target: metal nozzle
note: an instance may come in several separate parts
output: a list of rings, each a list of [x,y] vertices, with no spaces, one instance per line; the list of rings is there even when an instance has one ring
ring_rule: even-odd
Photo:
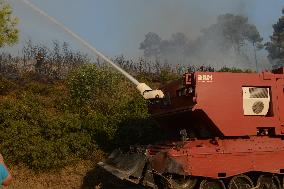
[[[145,98],[143,99],[157,99],[164,98],[164,93],[160,90],[152,90],[149,86],[144,83],[140,83],[137,85],[137,89],[140,91],[141,95]]]

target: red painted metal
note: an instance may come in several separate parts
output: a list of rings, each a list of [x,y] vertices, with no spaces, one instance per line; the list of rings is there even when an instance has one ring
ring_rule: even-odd
[[[169,164],[170,161],[174,161],[176,165],[180,166],[179,171],[175,174],[198,176],[217,178],[221,178],[228,177],[252,171],[257,171],[275,173],[283,173],[284,167],[284,163],[283,159],[284,153],[284,141],[280,138],[272,138],[265,136],[261,137],[252,137],[245,139],[227,139],[205,140],[200,140],[188,141],[182,144],[177,145],[177,144],[167,149],[159,149],[158,151],[153,147],[147,150],[151,151],[156,151],[155,155],[153,155],[152,164],[153,169],[162,173],[167,172],[174,173]]]
[[[140,160],[135,164],[128,162],[135,162],[137,157],[131,158],[131,154],[125,155],[130,157],[122,162],[123,156],[112,157],[115,163],[110,165],[101,163],[105,169],[123,179],[129,180],[136,183],[140,182],[155,185],[153,173],[167,179],[169,174],[174,176],[179,175],[213,178],[225,178],[249,172],[262,172],[280,174],[284,174],[284,67],[270,72],[266,71],[261,73],[235,73],[201,72],[189,73],[185,74],[181,80],[175,81],[161,88],[165,95],[163,100],[158,99],[150,103],[149,109],[154,119],[165,129],[172,135],[170,140],[175,141],[147,147],[146,152],[142,154]],[[245,115],[244,110],[243,87],[248,87],[269,88],[270,103],[267,115]],[[184,128],[189,136],[185,136]],[[144,169],[136,165],[143,165]]]
[[[275,134],[280,135],[284,134],[284,96],[283,98],[284,75],[282,69],[282,74],[279,70],[276,74],[270,72],[256,73],[231,73],[209,72],[198,72],[191,74],[186,74],[183,78],[192,78],[191,82],[179,80],[162,88],[169,101],[158,105],[151,105],[150,108],[154,118],[161,122],[161,126],[170,127],[175,127],[176,124],[170,125],[169,119],[182,123],[182,127],[191,127],[188,123],[190,115],[197,113],[198,111],[204,113],[204,119],[208,119],[214,126],[216,130],[224,136],[250,136],[257,135],[258,128],[271,128],[275,129]],[[243,112],[243,103],[242,88],[247,86],[254,87],[269,87],[271,98],[270,111],[267,116],[245,116]],[[188,114],[183,114],[183,118],[176,119],[181,112]],[[188,93],[191,89],[194,93]],[[168,124],[164,124],[167,119]]]
[[[252,171],[268,172],[280,174],[284,174],[284,142],[283,138],[284,132],[284,67],[273,72],[251,73],[235,73],[201,72],[189,73],[184,75],[182,80],[176,81],[165,86],[162,89],[166,95],[166,99],[158,104],[154,104],[150,105],[150,110],[154,118],[159,122],[161,126],[173,132],[183,128],[189,130],[202,128],[193,124],[197,121],[202,121],[205,126],[205,130],[210,130],[211,134],[206,140],[198,137],[191,140],[183,142],[179,142],[153,146],[148,149],[151,165],[154,170],[162,174],[166,173],[207,177],[216,178],[221,178],[228,177]],[[250,116],[244,115],[242,87],[265,87],[270,89],[270,110],[266,116]],[[273,132],[264,136],[260,136],[258,131],[263,128],[268,128],[273,130]]]

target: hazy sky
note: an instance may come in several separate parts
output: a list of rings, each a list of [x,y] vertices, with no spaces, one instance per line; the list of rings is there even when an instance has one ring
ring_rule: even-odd
[[[139,49],[139,43],[144,39],[144,35],[149,32],[155,32],[164,38],[169,38],[172,33],[179,32],[185,32],[190,39],[197,38],[200,30],[216,22],[216,17],[221,14],[227,13],[242,14],[248,16],[250,22],[256,25],[264,39],[267,41],[272,32],[272,26],[278,19],[281,15],[281,11],[284,6],[284,0],[32,0],[33,3],[61,22],[88,41],[98,49],[109,56],[124,54],[128,56],[137,56],[143,54]],[[26,40],[30,39],[35,42],[48,43],[53,40],[65,41],[75,48],[80,48],[79,44],[60,29],[52,24],[46,19],[42,17],[26,6],[22,4],[21,0],[7,0],[13,4],[14,12],[20,19],[21,43]]]

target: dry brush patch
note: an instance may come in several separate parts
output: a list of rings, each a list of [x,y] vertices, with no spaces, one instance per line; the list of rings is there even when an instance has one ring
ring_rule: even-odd
[[[37,172],[30,169],[23,165],[19,165],[11,167],[11,173],[13,176],[13,181],[11,185],[6,188],[9,189],[66,189],[73,189],[82,188],[86,189],[91,188],[98,188],[102,185],[98,179],[99,177],[97,171],[90,182],[86,182],[86,179],[89,172],[95,172],[97,165],[97,163],[103,160],[105,156],[105,153],[101,151],[96,151],[95,153],[96,155],[90,160],[82,160],[75,164],[67,166],[63,169],[50,171],[41,172]]]

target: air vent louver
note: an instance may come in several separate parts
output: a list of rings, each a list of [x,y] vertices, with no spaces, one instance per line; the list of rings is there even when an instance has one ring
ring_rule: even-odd
[[[261,87],[244,87],[242,88],[243,92],[243,105],[244,115],[267,115],[269,109],[270,97],[269,92],[269,88]]]
[[[264,103],[260,101],[257,101],[253,104],[252,109],[255,114],[259,114],[263,111],[264,107]]]
[[[252,87],[254,88],[249,88],[250,98],[268,98],[268,88],[260,88]]]

